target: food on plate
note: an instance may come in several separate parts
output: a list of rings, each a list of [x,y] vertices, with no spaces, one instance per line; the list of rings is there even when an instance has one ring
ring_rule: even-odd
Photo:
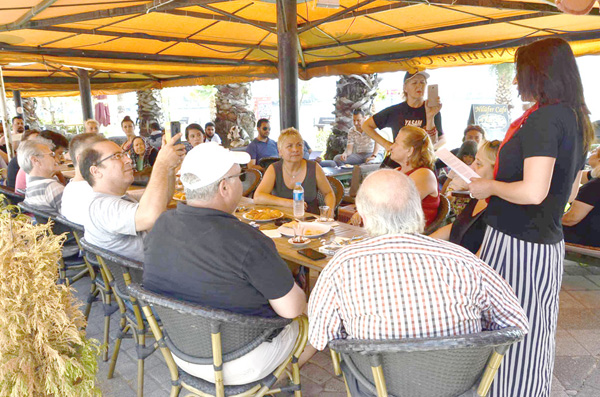
[[[173,198],[177,200],[186,200],[186,197],[184,192],[183,192],[178,191],[174,193]]]
[[[307,228],[304,231],[304,236],[311,236],[321,234],[324,232],[322,230]]]
[[[267,220],[276,219],[283,216],[283,214],[281,211],[272,209],[254,209],[245,213],[244,216],[246,219],[255,220]]]
[[[298,221],[294,220],[295,221],[288,222],[283,224],[282,226],[285,227],[292,229],[298,225]]]

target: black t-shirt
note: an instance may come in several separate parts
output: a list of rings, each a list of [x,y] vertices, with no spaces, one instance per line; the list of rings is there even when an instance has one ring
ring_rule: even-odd
[[[542,107],[530,115],[524,125],[500,151],[498,159],[499,165],[496,180],[506,182],[522,181],[525,158],[540,156],[556,158],[550,188],[547,196],[540,205],[520,205],[509,202],[492,195],[484,217],[485,223],[502,232],[522,240],[536,243],[553,244],[563,239],[561,220],[576,174],[583,166],[585,159],[583,151],[583,134],[578,125],[575,112],[564,104],[556,104]]]
[[[277,316],[267,300],[281,298],[292,289],[294,281],[288,266],[280,257],[272,240],[259,231],[228,214],[214,209],[200,208],[179,204],[175,210],[166,211],[159,218],[145,241],[143,283],[147,289],[179,299],[210,307],[253,316],[272,317]]]
[[[389,107],[379,112],[372,117],[378,129],[382,129],[388,127],[392,129],[393,139],[395,140],[400,129],[405,126],[409,125],[419,127],[425,129],[426,125],[426,117],[425,102],[421,107],[415,108],[408,105],[406,101]],[[438,112],[434,117],[434,123],[438,132],[438,138],[442,136],[443,134],[441,119],[441,114]]]
[[[7,178],[6,183],[8,187],[15,188],[17,174],[20,169],[20,167],[18,163],[17,156],[15,156],[9,161],[7,169]]]
[[[581,187],[577,196],[576,200],[594,207],[578,224],[569,227],[563,226],[564,230],[565,241],[588,246],[600,247],[600,179],[593,179]]]

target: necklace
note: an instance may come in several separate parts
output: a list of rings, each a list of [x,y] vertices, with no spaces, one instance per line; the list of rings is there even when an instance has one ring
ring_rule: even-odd
[[[296,179],[301,170],[301,168],[294,174],[293,174],[284,166],[283,168],[286,173],[293,179]]]

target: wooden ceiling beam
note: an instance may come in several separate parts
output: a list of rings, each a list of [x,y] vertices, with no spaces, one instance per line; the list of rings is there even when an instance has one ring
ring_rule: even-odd
[[[6,51],[51,56],[79,57],[88,58],[93,58],[123,60],[150,61],[173,63],[204,64],[234,66],[244,65],[276,67],[276,62],[266,61],[241,61],[237,59],[212,58],[168,55],[160,55],[137,53],[90,50],[84,50],[53,48],[47,48],[20,46],[16,46],[0,43],[0,51]]]
[[[92,29],[94,30],[54,26],[48,26],[50,27],[39,28],[39,30],[59,32],[79,34],[96,35],[100,35],[125,38],[133,38],[155,40],[163,42],[167,42],[188,43],[204,45],[214,45],[227,47],[231,47],[259,49],[259,48],[273,50],[277,50],[276,46],[242,43],[225,42],[212,40],[179,38],[170,36],[162,36],[143,33],[132,33]]]

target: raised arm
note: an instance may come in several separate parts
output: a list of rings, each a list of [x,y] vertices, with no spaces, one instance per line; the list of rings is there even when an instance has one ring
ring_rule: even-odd
[[[376,142],[376,143],[381,145],[386,151],[389,151],[393,143],[388,141],[379,134],[376,130],[377,126],[374,120],[372,115],[362,125],[363,132],[364,132]]]
[[[293,200],[289,199],[282,198],[271,194],[275,186],[275,181],[276,177],[275,172],[273,165],[270,165],[265,172],[262,180],[256,190],[254,194],[254,201],[256,204],[281,206],[288,207],[293,207]]]
[[[523,180],[515,182],[504,182],[479,178],[470,180],[469,189],[471,193],[476,199],[485,199],[491,196],[496,196],[514,204],[527,205],[538,205],[547,197],[549,190],[552,178],[554,166],[556,159],[552,157],[546,157],[538,156],[526,158],[524,162]]]
[[[173,145],[180,138],[181,134],[177,134],[167,143],[163,142],[162,148],[159,152],[149,181],[145,191],[141,198],[135,217],[136,231],[142,231],[151,229],[158,218],[166,209],[167,205],[173,196],[175,181],[175,174],[176,168],[180,165],[185,153],[185,147],[183,144]]]

